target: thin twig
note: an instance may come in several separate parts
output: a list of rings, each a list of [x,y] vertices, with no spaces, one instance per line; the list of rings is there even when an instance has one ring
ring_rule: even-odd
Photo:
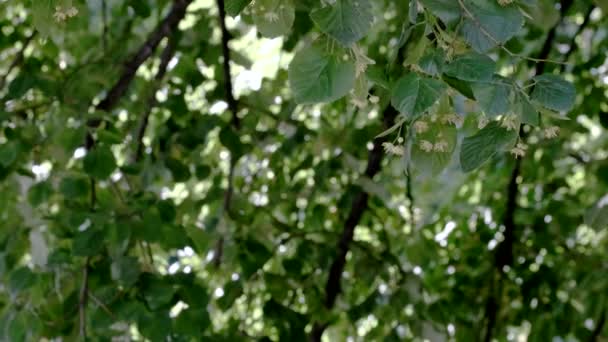
[[[598,322],[596,324],[595,328],[592,333],[589,340],[591,342],[601,342],[600,338],[606,322],[607,317],[607,310],[605,306],[604,308],[601,312]]]
[[[25,39],[21,48],[15,56],[14,60],[12,61],[7,70],[0,78],[0,91],[4,88],[7,79],[12,71],[17,67],[23,63],[24,59],[25,51],[37,33],[37,31],[34,31]]]
[[[567,62],[572,53],[576,50],[575,45],[576,47],[576,38],[580,35],[590,22],[592,12],[593,12],[596,6],[592,4],[589,8],[584,17],[583,21],[575,33],[572,37],[569,47],[568,51],[564,54],[563,59],[564,62]],[[564,71],[566,64],[565,63],[561,68],[562,73]]]
[[[498,46],[508,54],[513,57],[523,59],[534,62],[550,63],[557,64],[569,64],[559,61],[552,60],[545,58],[535,58],[518,54],[513,52],[506,47],[491,34],[487,31],[474,15],[467,7],[462,0],[458,0],[459,5],[465,13],[475,24],[480,29],[482,33],[486,36],[497,46]]]
[[[79,336],[82,341],[86,341],[87,337],[86,320],[86,313],[88,294],[89,289],[88,288],[89,272],[88,274],[89,260],[88,256],[83,267],[83,277],[79,295]]]
[[[171,35],[168,40],[166,45],[161,54],[158,70],[155,76],[153,85],[146,103],[146,107],[142,116],[140,124],[138,128],[136,142],[137,140],[137,146],[135,154],[132,161],[136,162],[140,161],[143,154],[143,149],[144,145],[143,141],[148,124],[150,115],[153,109],[157,104],[156,93],[159,88],[166,73],[169,64],[175,53],[176,44],[175,39],[176,35]]]
[[[108,28],[107,7],[107,0],[101,0],[102,22],[102,42],[103,50],[107,52],[108,42],[107,44],[108,36]]]
[[[88,294],[89,298],[93,300],[98,306],[102,308],[102,310],[108,314],[111,318],[116,318],[116,317],[106,305],[102,302],[95,296],[90,292],[88,292]]]
[[[133,56],[124,65],[122,75],[112,88],[108,92],[105,98],[95,107],[99,110],[108,112],[114,108],[125,93],[135,76],[138,69],[153,53],[162,40],[164,38],[172,34],[176,30],[179,23],[184,17],[188,6],[193,0],[174,0],[171,10],[148,37],[144,43]],[[91,127],[96,127],[101,124],[101,120],[97,119],[91,119],[87,124]]]

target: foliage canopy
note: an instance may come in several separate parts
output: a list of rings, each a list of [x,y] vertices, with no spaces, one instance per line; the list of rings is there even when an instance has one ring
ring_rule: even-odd
[[[96,0],[0,0],[0,94],[3,104],[0,115],[0,339],[10,341],[56,340],[243,341],[424,341],[560,340],[597,341],[608,338],[608,160],[608,2],[604,0]]]

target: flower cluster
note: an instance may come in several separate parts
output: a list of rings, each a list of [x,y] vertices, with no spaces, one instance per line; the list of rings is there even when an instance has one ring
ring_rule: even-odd
[[[434,143],[430,141],[426,140],[421,140],[419,144],[420,149],[425,152],[429,153],[430,152],[438,152],[442,153],[449,152],[449,143],[442,139]]]
[[[413,125],[415,132],[419,134],[427,132],[429,130],[429,126],[427,122],[423,121],[416,121]]]
[[[518,142],[516,146],[511,149],[510,152],[512,154],[517,158],[525,156],[528,146],[523,143],[519,142]]]
[[[464,117],[454,113],[443,116],[441,119],[444,124],[448,123],[452,124],[456,126],[461,126],[464,122]]]
[[[60,6],[56,6],[55,8],[55,12],[53,15],[54,19],[58,22],[63,22],[67,20],[67,19],[75,16],[78,14],[78,10],[76,7],[72,6],[68,8],[63,8]]]
[[[354,56],[355,62],[356,77],[358,77],[363,74],[364,74],[367,69],[368,65],[374,65],[375,61],[367,56],[363,51],[357,44],[352,44],[351,50]]]
[[[383,146],[386,153],[396,155],[402,156],[405,154],[405,150],[404,146],[400,145],[395,145],[389,142],[385,142],[381,145]]]
[[[482,115],[483,116],[479,116],[478,121],[478,129],[482,129],[489,123],[489,119],[486,116]]]
[[[545,128],[543,132],[545,137],[545,138],[549,139],[557,137],[560,131],[560,128],[556,126],[552,126]]]
[[[513,114],[509,114],[505,115],[502,121],[501,126],[505,128],[509,131],[514,130],[518,130],[520,125],[519,120],[517,115]]]

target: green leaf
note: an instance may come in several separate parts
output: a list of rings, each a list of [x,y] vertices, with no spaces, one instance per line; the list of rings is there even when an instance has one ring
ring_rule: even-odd
[[[220,298],[217,301],[218,306],[221,310],[225,311],[229,309],[237,298],[243,294],[243,289],[241,281],[230,281],[225,285],[223,289],[225,294]]]
[[[245,148],[242,143],[238,134],[234,130],[231,126],[226,126],[220,131],[219,136],[220,142],[231,152],[234,158],[240,158],[244,153]]]
[[[536,109],[530,102],[526,96],[518,93],[515,98],[515,102],[513,105],[514,111],[521,119],[523,123],[535,126],[538,126],[540,123],[539,113]]]
[[[524,23],[524,19],[522,14],[515,4],[504,6],[499,5],[498,1],[478,0],[462,0],[468,11],[473,17],[466,16],[462,29],[465,40],[477,51],[483,53],[497,46],[506,42],[520,31]]]
[[[94,256],[102,250],[104,246],[104,235],[101,230],[90,227],[88,229],[82,232],[77,232],[73,240],[72,249],[73,255],[86,257],[90,256]]]
[[[29,189],[28,194],[28,201],[33,207],[37,207],[43,203],[47,202],[52,195],[54,191],[52,185],[48,182],[42,182],[36,184]]]
[[[496,69],[496,64],[492,59],[487,56],[472,52],[467,54],[456,57],[453,61],[444,67],[444,73],[451,77],[466,81],[471,81],[475,82],[484,81],[489,81],[491,80]]]
[[[243,277],[247,279],[263,266],[272,256],[272,252],[263,244],[251,238],[246,240],[240,245],[243,246],[239,251],[239,259],[243,272]]]
[[[434,49],[428,52],[420,59],[419,64],[420,68],[426,73],[432,76],[438,76],[442,74],[445,63],[444,60],[444,56],[442,52],[438,49]]]
[[[511,92],[511,86],[507,84],[505,79],[496,75],[492,80],[492,83],[472,83],[471,86],[476,100],[485,114],[491,117],[507,113],[509,110],[510,105],[509,101]]]
[[[595,0],[595,3],[602,9],[603,13],[608,13],[608,0]]]
[[[598,231],[608,228],[608,195],[606,195],[598,201],[594,206],[587,211],[584,218],[587,225],[594,229]]]
[[[81,176],[69,176],[62,179],[60,184],[59,189],[63,196],[70,200],[85,197],[89,194],[90,186],[89,180],[85,177]]]
[[[172,284],[167,281],[163,279],[154,277],[155,278],[148,278],[148,281],[143,289],[143,296],[147,303],[149,307],[153,310],[158,310],[162,308],[167,308],[171,303],[176,291]]]
[[[475,98],[469,82],[464,81],[444,75],[441,79],[452,88],[456,90],[461,94],[466,97],[472,100],[475,100]]]
[[[434,15],[440,18],[444,23],[449,24],[455,22],[460,18],[461,14],[461,10],[457,0],[420,0],[424,7],[425,7]]]
[[[83,161],[83,168],[86,173],[99,180],[104,180],[108,178],[117,167],[117,163],[112,151],[108,147],[102,146],[97,146],[87,153]]]
[[[418,117],[433,105],[445,91],[446,87],[444,83],[438,80],[420,76],[414,73],[409,73],[398,80],[394,87],[391,102],[393,106],[401,113],[407,116],[411,119]]]
[[[151,9],[147,1],[137,0],[129,0],[128,5],[132,8],[136,15],[141,16],[139,17],[145,18],[149,17],[151,14]],[[226,0],[229,4],[232,0]],[[225,5],[228,6],[228,4]]]
[[[469,172],[481,166],[497,153],[510,148],[515,144],[518,134],[518,130],[508,130],[500,126],[500,122],[493,121],[473,136],[466,137],[462,143],[460,155],[460,164],[464,172]]]
[[[314,23],[319,27],[321,31],[337,40],[344,45],[348,46],[362,39],[367,33],[371,27],[373,20],[372,9],[369,0],[337,0],[333,5],[327,6],[313,11],[310,15]]]
[[[292,2],[289,0],[256,0],[253,6],[253,20],[259,32],[264,36],[269,38],[273,38],[288,34],[290,31],[293,25],[295,17],[295,9]]]
[[[340,57],[326,53],[317,46],[309,46],[298,52],[293,59],[289,67],[289,84],[297,103],[304,104],[310,104],[328,102],[334,101],[344,96],[353,88],[355,81],[355,65],[350,61],[345,61]]]
[[[211,323],[209,315],[205,308],[189,308],[182,311],[179,315],[174,322],[175,331],[179,333],[194,336],[201,336],[204,331]]]
[[[36,280],[36,275],[27,267],[20,267],[11,272],[8,283],[8,286],[11,291],[12,292],[16,293],[27,290],[35,284]]]
[[[225,9],[227,14],[233,17],[235,17],[239,15],[252,1],[253,0],[226,0],[225,3]]]
[[[188,181],[191,177],[190,170],[188,166],[179,160],[175,158],[168,157],[165,161],[166,166],[170,171],[172,175],[175,182],[184,182]]]
[[[576,94],[575,88],[570,82],[566,81],[560,77],[550,74],[543,74],[532,79],[535,83],[533,91],[531,95],[531,99],[538,102],[545,107],[557,111],[569,111],[574,105]]]
[[[140,274],[140,267],[137,258],[133,257],[120,257],[112,262],[111,267],[111,275],[112,279],[118,281],[122,286],[129,287],[133,285],[137,280]]]
[[[165,341],[170,334],[172,326],[172,322],[167,311],[161,311],[157,312],[149,313],[147,312],[138,318],[138,329],[144,337],[148,338],[151,341]]]
[[[175,205],[171,199],[166,199],[158,202],[157,206],[158,212],[159,210],[160,217],[163,221],[169,223],[174,221],[176,217],[177,213]]]
[[[14,142],[10,141],[0,145],[0,165],[4,167],[8,167],[12,165],[16,160],[18,156],[19,150],[19,146]]]
[[[410,42],[410,44],[416,44],[410,47],[409,45],[406,53],[406,57],[403,63],[404,66],[412,65],[413,64],[417,64],[427,50],[427,47],[430,43],[429,39],[422,35],[416,43]]]

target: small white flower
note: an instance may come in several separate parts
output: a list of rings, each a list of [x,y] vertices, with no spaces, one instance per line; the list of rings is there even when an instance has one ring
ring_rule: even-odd
[[[358,77],[366,71],[368,65],[374,65],[375,61],[367,56],[357,44],[352,44],[351,50],[354,56],[355,60],[356,77]]]
[[[370,96],[369,99],[370,102],[374,104],[377,104],[379,101],[379,97],[377,96]]]
[[[434,147],[433,143],[432,143],[429,141],[425,140],[421,140],[420,143],[420,149],[425,152],[429,152],[433,151]]]
[[[360,99],[356,97],[352,97],[350,102],[355,106],[361,109],[365,108],[367,106],[367,102]]]
[[[560,131],[560,128],[556,126],[552,126],[545,128],[543,132],[545,137],[545,138],[549,139],[557,137]]]
[[[518,117],[514,114],[507,114],[503,119],[501,126],[505,128],[509,131],[514,130],[518,130],[520,125],[519,122]]]
[[[389,142],[385,142],[381,145],[383,146],[386,153],[396,155],[403,156],[405,153],[405,149],[403,146],[399,145],[395,145]]]
[[[67,19],[67,15],[62,9],[60,6],[56,6],[55,9],[53,16],[56,22],[62,22],[66,20]]]
[[[457,114],[453,113],[447,115],[442,118],[442,122],[445,124],[446,123],[454,124],[452,125],[458,126],[462,125],[464,122],[464,118]]]
[[[277,13],[273,12],[268,12],[264,14],[264,19],[269,22],[273,23],[278,21],[279,19],[279,17]]]
[[[73,17],[77,15],[78,13],[78,9],[76,7],[72,6],[72,7],[66,10],[65,13],[68,17]]]
[[[423,121],[416,121],[413,126],[416,133],[423,133],[429,130],[429,126],[427,122]]]
[[[480,116],[478,119],[478,129],[482,129],[489,123],[489,119],[488,118],[484,116]]]
[[[439,140],[441,141],[436,142],[433,147],[433,150],[437,152],[448,152],[449,145],[447,141],[443,140]]]
[[[523,143],[519,142],[515,147],[510,150],[511,155],[512,154],[517,158],[525,156],[528,146]]]

